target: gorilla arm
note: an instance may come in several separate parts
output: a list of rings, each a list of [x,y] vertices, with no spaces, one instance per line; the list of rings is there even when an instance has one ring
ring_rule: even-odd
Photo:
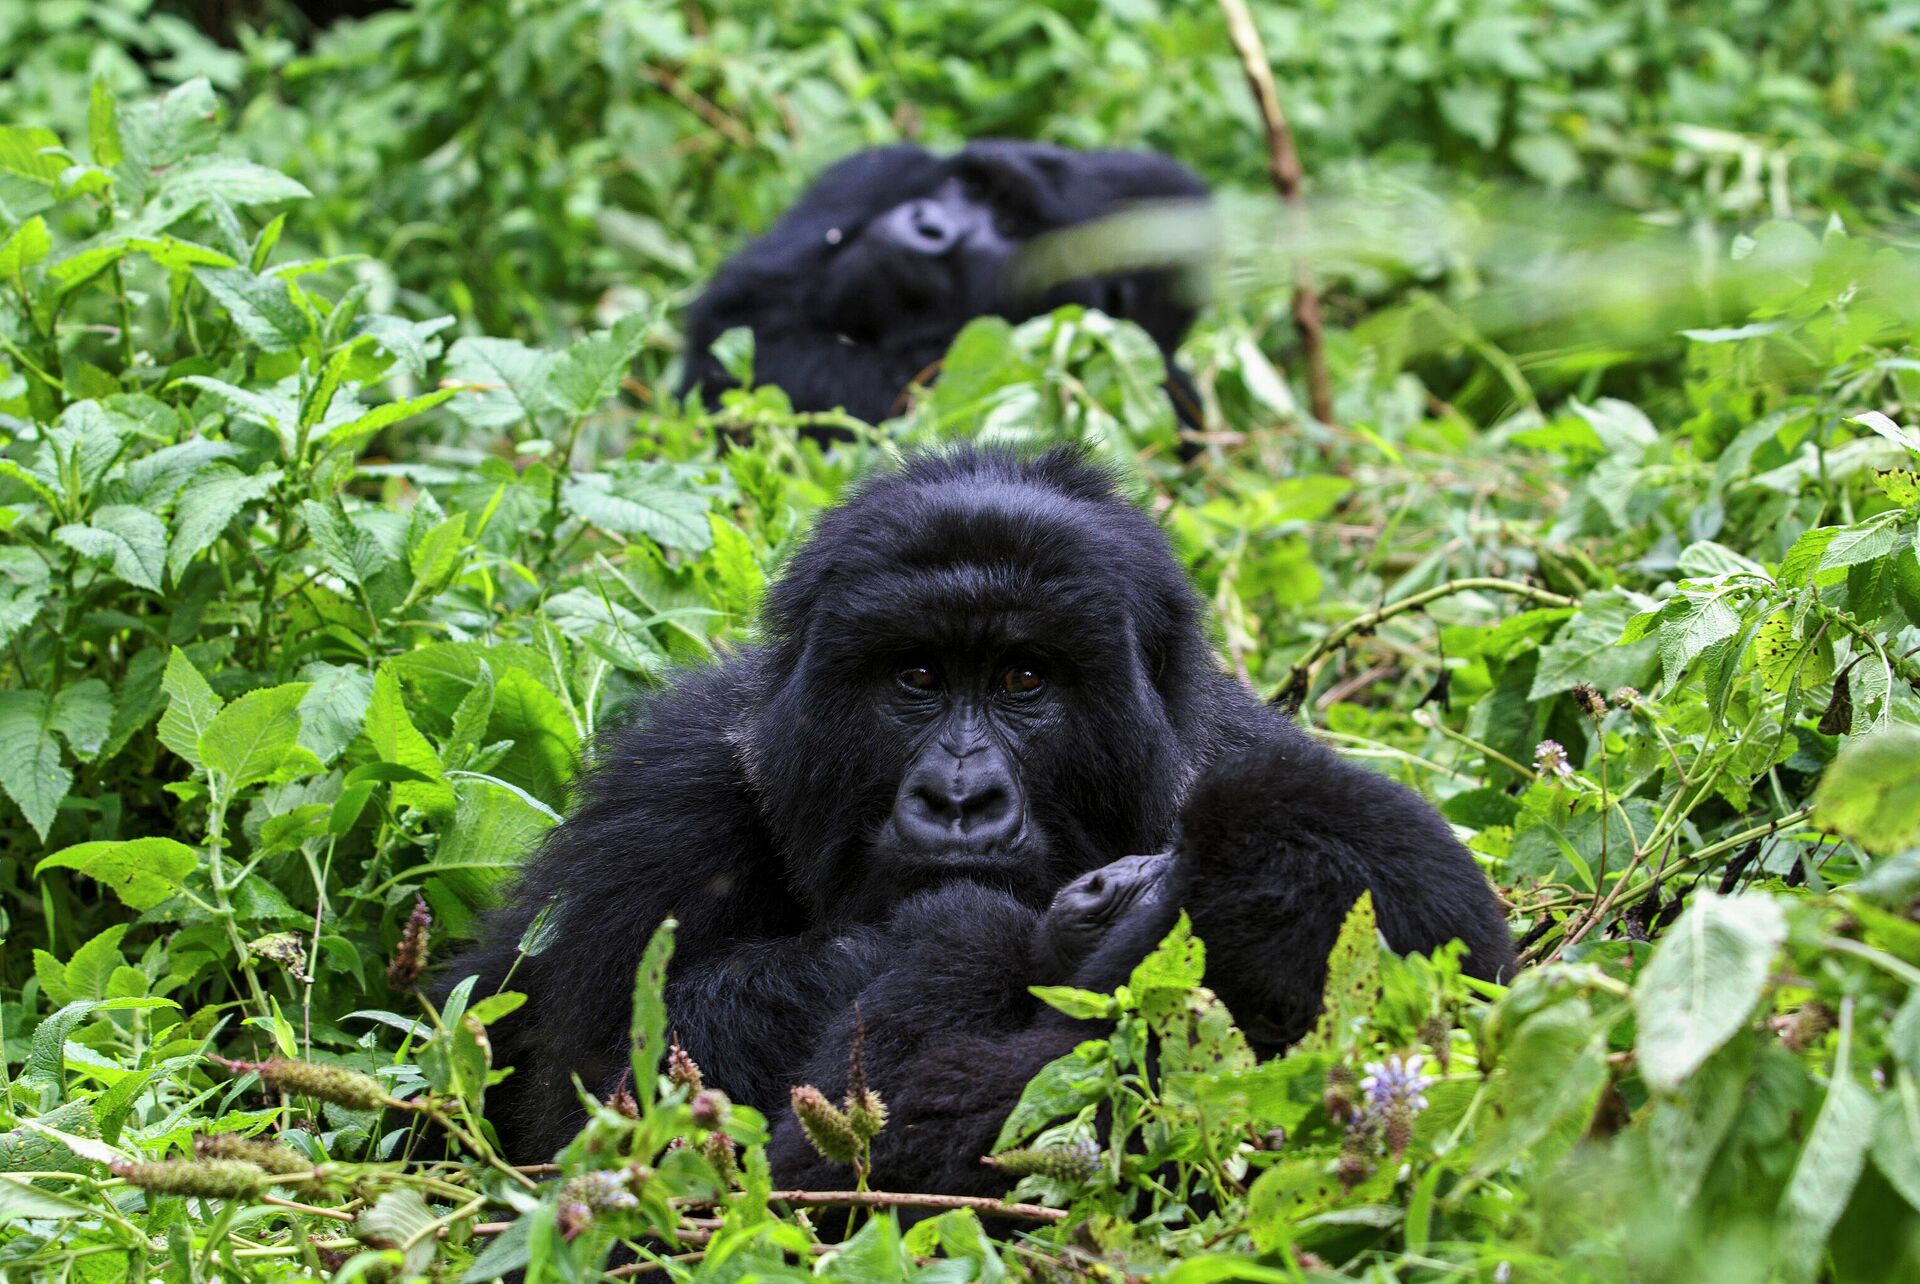
[[[813,930],[791,892],[727,733],[746,678],[738,660],[684,678],[649,702],[635,722],[603,740],[572,816],[548,840],[475,952],[447,966],[447,983],[478,972],[480,995],[503,987],[527,993],[527,1005],[494,1027],[495,1063],[516,1068],[490,1101],[510,1154],[522,1161],[545,1159],[572,1136],[583,1118],[570,1076],[598,1095],[612,1091],[628,1068],[627,1037],[634,972],[654,930],[670,914],[680,920],[665,999],[678,1036],[715,1084],[748,1104],[777,1109],[824,1016],[845,1005],[880,965],[880,929]],[[550,902],[555,907],[544,950],[520,959],[519,943],[532,919]]]

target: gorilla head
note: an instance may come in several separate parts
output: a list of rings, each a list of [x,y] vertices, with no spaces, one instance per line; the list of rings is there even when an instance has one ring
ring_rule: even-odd
[[[865,915],[921,886],[958,879],[987,883],[1041,907],[1075,874],[1167,838],[1200,738],[1216,730],[1224,694],[1196,617],[1192,592],[1149,517],[1116,499],[1106,478],[1065,453],[1034,461],[964,452],[919,458],[911,469],[869,483],[858,502],[829,513],[769,596],[767,690],[747,738],[748,772],[774,825],[808,861],[796,874],[823,916]]]
[[[908,145],[863,152],[830,168],[770,232],[727,262],[689,313],[682,394],[718,392],[732,383],[710,349],[724,330],[745,326],[755,335],[755,379],[784,389],[797,410],[842,409],[873,422],[898,411],[906,386],[930,371],[967,320],[990,313],[1019,319],[1075,302],[1139,323],[1170,358],[1195,316],[1172,272],[1136,272],[1067,282],[1039,292],[1020,288],[1014,256],[1034,236],[1082,223],[1147,199],[1203,199],[1207,187],[1171,159],[1149,152],[1075,152],[1042,144],[986,140],[945,158]],[[1192,418],[1191,393],[1174,399],[1184,418]]]

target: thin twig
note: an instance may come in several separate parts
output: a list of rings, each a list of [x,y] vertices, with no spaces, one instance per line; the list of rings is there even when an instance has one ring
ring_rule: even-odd
[[[1303,172],[1291,131],[1278,97],[1264,45],[1245,0],[1220,0],[1230,39],[1240,59],[1261,117],[1268,145],[1271,176],[1298,229],[1304,218]],[[1305,259],[1295,258],[1293,315],[1306,361],[1311,409],[1316,418],[1328,426],[1334,423],[1331,385],[1327,365],[1319,293]]]

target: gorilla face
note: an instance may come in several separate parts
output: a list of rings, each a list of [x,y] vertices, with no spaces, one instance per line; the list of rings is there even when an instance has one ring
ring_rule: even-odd
[[[1164,683],[1168,639],[1191,614],[1179,567],[1163,551],[1131,561],[1121,549],[1153,549],[1158,533],[1139,512],[1033,486],[999,485],[976,470],[969,482],[903,484],[884,478],[823,521],[769,601],[768,699],[744,739],[748,774],[777,831],[788,834],[791,885],[827,920],[872,920],[906,895],[947,881],[973,881],[1008,891],[1041,910],[1062,884],[1122,853],[1165,846],[1181,789],[1180,688]]]
[[[931,192],[894,205],[857,230],[830,229],[825,238],[832,250],[823,307],[834,326],[844,333],[870,339],[886,324],[911,323],[913,319],[944,324],[946,317],[987,313],[1003,306],[1001,283],[1018,245],[1019,226],[1011,212],[998,208],[980,183],[954,176],[943,181]]]
[[[728,260],[688,313],[681,394],[714,396],[733,382],[711,349],[723,332],[741,326],[754,332],[754,379],[783,389],[798,411],[842,409],[874,423],[897,411],[906,386],[926,375],[969,319],[992,313],[1019,320],[1067,302],[1084,304],[1139,323],[1169,357],[1195,318],[1192,300],[1175,271],[1149,270],[1063,282],[1037,292],[1019,287],[1021,250],[1037,237],[1153,200],[1202,200],[1208,190],[1195,176],[1169,158],[1149,152],[1078,152],[1036,143],[981,140],[945,158],[911,146],[872,149],[833,165],[768,233]]]

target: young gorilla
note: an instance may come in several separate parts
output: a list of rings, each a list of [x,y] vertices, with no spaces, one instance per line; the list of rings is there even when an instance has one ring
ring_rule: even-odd
[[[1091,220],[1145,199],[1204,199],[1208,189],[1198,178],[1166,156],[1145,152],[1075,152],[1042,144],[984,139],[947,158],[908,145],[864,151],[829,168],[770,232],[728,261],[689,312],[682,396],[698,391],[710,399],[734,384],[710,349],[726,329],[744,326],[755,332],[754,379],[783,389],[799,411],[842,409],[871,423],[899,412],[907,385],[934,368],[966,321],[988,313],[1023,319],[1072,301],[1137,322],[1167,355],[1170,392],[1182,420],[1196,422],[1198,399],[1171,357],[1195,317],[1173,273],[1142,272],[1068,282],[1036,296],[1018,292],[1008,271],[1017,251],[1034,236]]]
[[[1464,939],[1475,975],[1503,975],[1514,959],[1494,896],[1466,852],[1425,802],[1390,780],[1344,762],[1224,674],[1209,650],[1194,594],[1158,528],[1077,455],[964,450],[916,457],[827,514],[768,595],[764,643],[678,680],[603,744],[573,816],[552,834],[478,952],[448,970],[498,987],[534,914],[556,901],[551,946],[519,963],[510,983],[531,1001],[495,1028],[496,1061],[517,1067],[495,1098],[511,1155],[543,1160],[569,1138],[583,1116],[569,1076],[605,1095],[626,1067],[631,977],[650,932],[670,913],[681,923],[666,993],[670,1021],[713,1085],[779,1119],[794,1083],[841,1083],[857,1003],[871,1077],[893,1111],[874,1152],[877,1178],[910,1189],[981,1192],[1005,1181],[978,1163],[1030,1075],[1088,1033],[1031,998],[1027,985],[1054,981],[1110,990],[1186,909],[1209,948],[1209,982],[1262,1046],[1283,1047],[1313,1020],[1333,938],[1351,901],[1370,888],[1387,941],[1402,952]],[[832,1180],[787,1117],[775,1130],[774,1171],[781,1182]]]

